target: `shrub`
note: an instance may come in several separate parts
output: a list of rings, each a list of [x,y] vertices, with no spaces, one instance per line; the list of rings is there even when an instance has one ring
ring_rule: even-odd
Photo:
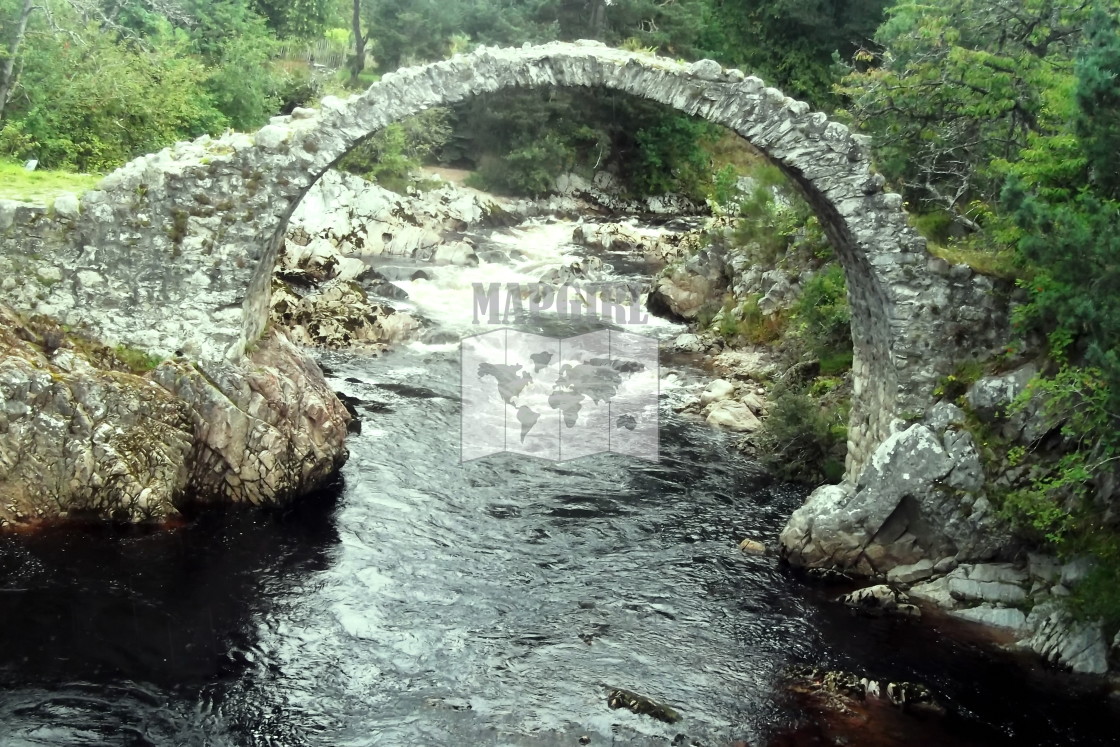
[[[831,264],[815,274],[805,283],[802,294],[793,308],[793,314],[798,323],[800,332],[815,355],[834,361],[846,355],[850,364],[852,344],[851,331],[851,315],[847,297],[846,280],[842,267],[838,264]]]
[[[772,472],[784,479],[813,484],[838,480],[842,477],[847,438],[847,420],[848,406],[846,402],[822,405],[823,400],[817,400],[806,394],[788,391],[777,394],[769,409],[769,413],[755,439],[763,464]]]
[[[387,189],[402,192],[410,185],[413,174],[450,136],[449,114],[446,109],[435,108],[390,125],[349,152],[339,163],[338,168],[375,182]]]
[[[43,167],[104,172],[142,153],[153,152],[174,141],[220,131],[228,123],[204,88],[207,72],[196,58],[183,56],[182,39],[174,34],[151,39],[148,47],[131,47],[117,42],[96,25],[79,30],[84,40],[79,45],[64,34],[40,36],[23,58],[23,71],[20,79],[22,95],[9,104],[3,142],[9,154],[19,158],[37,158]]]

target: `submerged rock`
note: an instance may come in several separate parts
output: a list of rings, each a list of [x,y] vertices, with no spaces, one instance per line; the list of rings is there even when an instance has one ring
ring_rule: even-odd
[[[741,541],[738,546],[741,551],[748,554],[754,554],[758,555],[767,553],[767,548],[765,544],[749,538],[746,538]]]
[[[853,672],[801,665],[792,667],[785,674],[792,681],[794,691],[817,691],[856,701],[884,698],[893,705],[903,710],[924,711],[939,714],[945,714],[945,708],[938,703],[931,690],[919,682],[880,680]],[[841,711],[845,709],[842,702],[834,701]]]
[[[867,614],[878,616],[889,615],[908,617],[921,617],[920,608],[910,603],[909,597],[887,585],[877,585],[863,588],[841,596],[837,601]]]
[[[607,696],[608,706],[612,709],[624,708],[638,715],[647,715],[658,720],[668,723],[675,723],[681,720],[680,714],[672,707],[628,690],[616,688],[609,690]]]

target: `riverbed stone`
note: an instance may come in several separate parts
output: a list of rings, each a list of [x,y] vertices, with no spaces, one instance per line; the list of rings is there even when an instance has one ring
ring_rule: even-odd
[[[761,422],[747,406],[740,402],[733,400],[722,400],[714,403],[706,419],[707,423],[734,431],[741,432],[753,432],[761,428]]]
[[[754,392],[749,392],[738,399],[756,415],[760,416],[764,414],[766,410],[766,406],[764,401],[761,396]]]
[[[891,615],[907,617],[920,617],[920,610],[911,603],[908,596],[889,585],[882,584],[863,588],[841,596],[837,600],[845,605],[873,615]]]
[[[923,558],[916,563],[912,564],[897,566],[891,569],[887,574],[887,578],[891,583],[900,584],[912,584],[929,578],[933,573],[933,562],[927,558]]]
[[[693,333],[684,333],[675,338],[673,344],[676,349],[685,352],[700,352],[704,349],[704,344],[700,336]]]
[[[705,406],[714,402],[729,399],[733,394],[735,390],[735,385],[725,379],[718,379],[708,384],[700,396],[701,405]]]
[[[924,582],[912,584],[908,590],[909,595],[913,598],[933,604],[942,609],[953,610],[960,606],[960,602],[951,595],[949,588],[949,581],[947,577],[941,577]]]
[[[959,618],[995,627],[1003,628],[1018,632],[1026,630],[1027,626],[1026,622],[1027,616],[1022,610],[1012,607],[997,607],[990,605],[980,605],[980,606],[952,611],[951,614]]]

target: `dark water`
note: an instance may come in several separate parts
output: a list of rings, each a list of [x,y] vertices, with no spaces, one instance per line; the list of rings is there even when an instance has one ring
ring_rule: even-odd
[[[1078,681],[1041,672],[938,625],[858,618],[828,601],[837,592],[804,584],[769,558],[743,555],[735,546],[745,536],[772,542],[804,492],[766,479],[720,435],[663,407],[660,463],[607,455],[558,464],[512,455],[459,464],[459,355],[447,346],[414,346],[377,359],[328,356],[336,387],[362,401],[363,432],[350,441],[351,457],[337,486],[284,511],[211,512],[182,527],[146,533],[74,528],[0,537],[0,745],[375,745],[567,744],[666,744],[680,733],[703,744],[816,744],[824,716],[786,693],[780,674],[789,664],[806,662],[925,682],[948,708],[947,717],[925,721],[895,714],[849,739],[847,744],[982,745],[1113,745],[1118,724],[1103,695]],[[672,704],[685,718],[673,726],[607,707],[604,685],[627,688]]]

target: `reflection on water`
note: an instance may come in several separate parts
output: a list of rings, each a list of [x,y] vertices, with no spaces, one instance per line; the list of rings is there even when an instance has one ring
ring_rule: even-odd
[[[149,534],[74,528],[0,537],[0,739],[4,745],[367,745],[574,744],[585,734],[593,744],[666,744],[681,733],[704,744],[816,744],[819,715],[785,693],[779,675],[789,663],[807,662],[926,682],[949,708],[950,716],[932,723],[886,714],[860,744],[1033,745],[1113,745],[1103,695],[1058,696],[1051,675],[1035,672],[927,624],[857,618],[828,600],[836,592],[804,585],[768,557],[742,555],[735,544],[746,536],[770,543],[804,492],[768,481],[719,434],[662,408],[661,462],[649,463],[609,454],[561,464],[508,455],[459,464],[459,356],[453,346],[416,344],[378,359],[328,355],[333,385],[356,399],[364,421],[337,489],[285,510],[206,513],[185,526]],[[674,726],[607,708],[605,686],[627,688],[672,704],[685,718]],[[697,375],[682,371],[683,387]]]

